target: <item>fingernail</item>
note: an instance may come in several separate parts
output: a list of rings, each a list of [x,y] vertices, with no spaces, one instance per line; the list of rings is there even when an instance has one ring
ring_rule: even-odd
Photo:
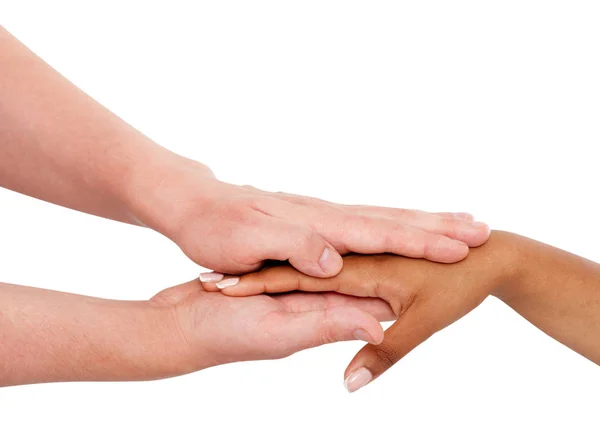
[[[472,223],[473,227],[474,227],[478,229],[482,229],[486,231],[488,238],[491,233],[490,227],[486,224],[482,222],[474,222]]]
[[[230,278],[222,280],[221,281],[216,283],[216,286],[220,289],[222,289],[236,285],[239,281],[240,279],[237,277],[233,277],[235,278]]]
[[[224,275],[219,273],[213,272],[209,272],[205,273],[201,273],[199,276],[199,280],[202,282],[218,282],[223,279]]]
[[[335,275],[340,271],[342,264],[341,256],[337,253],[332,251],[329,247],[326,247],[323,252],[318,263],[323,271],[328,274]]]
[[[366,331],[362,329],[357,329],[353,334],[353,335],[356,340],[360,340],[368,343],[375,344],[374,340],[371,337]]]
[[[344,385],[348,392],[352,393],[358,390],[366,385],[372,381],[373,377],[372,373],[367,369],[363,367],[350,374],[344,381]]]

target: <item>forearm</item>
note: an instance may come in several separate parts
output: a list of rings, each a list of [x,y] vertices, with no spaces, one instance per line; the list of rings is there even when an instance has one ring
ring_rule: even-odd
[[[41,199],[78,210],[121,221],[136,224],[144,223],[132,207],[132,198],[144,198],[146,192],[160,181],[162,172],[183,159],[153,142],[92,99],[51,68],[0,26],[0,186]],[[196,162],[199,172],[210,174],[209,170]]]
[[[165,309],[149,302],[115,301],[5,284],[0,284],[0,386],[34,383],[65,381],[147,380],[179,374],[177,346],[169,336],[175,335],[169,320],[165,320]]]
[[[496,292],[497,296],[534,325],[562,343],[600,365],[600,265],[580,257],[535,241],[514,235],[510,235],[507,240],[515,258],[513,276]]]

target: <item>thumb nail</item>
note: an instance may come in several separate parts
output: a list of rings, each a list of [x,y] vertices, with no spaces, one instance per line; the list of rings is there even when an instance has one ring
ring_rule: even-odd
[[[342,265],[342,259],[340,255],[329,247],[326,247],[323,252],[321,256],[319,261],[319,265],[325,274],[332,275],[338,274],[341,269]]]

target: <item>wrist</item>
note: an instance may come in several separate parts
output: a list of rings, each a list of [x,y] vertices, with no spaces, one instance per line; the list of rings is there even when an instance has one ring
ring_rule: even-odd
[[[139,225],[151,228],[172,239],[177,230],[183,216],[182,212],[192,203],[201,203],[204,198],[209,199],[210,195],[208,188],[218,182],[209,167],[191,159],[183,157],[157,145],[145,150],[143,156],[136,159],[124,179],[121,191],[122,198]]]
[[[519,294],[518,285],[524,266],[524,249],[522,239],[523,238],[515,234],[503,231],[493,231],[490,237],[491,241],[490,244],[496,257],[495,261],[499,270],[499,274],[496,286],[491,295],[495,296],[506,303],[513,297]]]
[[[126,364],[131,365],[133,380],[151,380],[171,377],[189,373],[195,370],[189,360],[190,348],[176,321],[173,309],[166,305],[157,304],[151,301],[134,302],[136,311],[134,313],[136,328],[133,334],[127,338],[128,342],[121,348],[124,354]]]
[[[80,339],[77,360],[79,367],[71,366],[60,380],[91,381],[132,381],[151,380],[175,376],[182,374],[180,363],[182,356],[182,347],[171,327],[168,312],[163,308],[157,307],[148,301],[127,301],[91,299],[85,325],[81,329],[74,327],[79,337],[74,337],[74,341]]]

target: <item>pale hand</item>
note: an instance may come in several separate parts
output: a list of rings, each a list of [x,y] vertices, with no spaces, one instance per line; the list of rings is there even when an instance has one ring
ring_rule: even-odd
[[[163,291],[152,298],[149,302],[165,312],[161,326],[169,336],[166,340],[170,343],[162,346],[169,352],[162,357],[157,353],[155,358],[172,360],[168,375],[177,375],[231,362],[282,358],[304,349],[343,340],[361,340],[376,344],[382,342],[384,334],[379,321],[393,320],[395,315],[387,303],[379,299],[358,298],[336,294],[310,294],[306,293],[288,294],[274,297],[263,295],[244,298],[232,298],[219,293],[205,291],[199,281],[195,280]]]
[[[246,186],[228,184],[217,180],[205,166],[189,159],[183,158],[161,164],[162,173],[154,176],[155,185],[141,197],[133,198],[133,212],[141,222],[164,234],[178,244],[185,254],[200,265],[220,273],[237,274],[253,271],[260,267],[265,260],[289,260],[290,264],[305,274],[317,277],[331,277],[340,272],[343,263],[340,255],[352,252],[364,254],[389,253],[447,263],[459,261],[468,255],[469,248],[483,244],[489,236],[489,228],[465,213],[445,213],[435,214],[414,210],[338,204],[312,198],[282,193],[273,193]],[[146,176],[145,187],[149,180]]]

